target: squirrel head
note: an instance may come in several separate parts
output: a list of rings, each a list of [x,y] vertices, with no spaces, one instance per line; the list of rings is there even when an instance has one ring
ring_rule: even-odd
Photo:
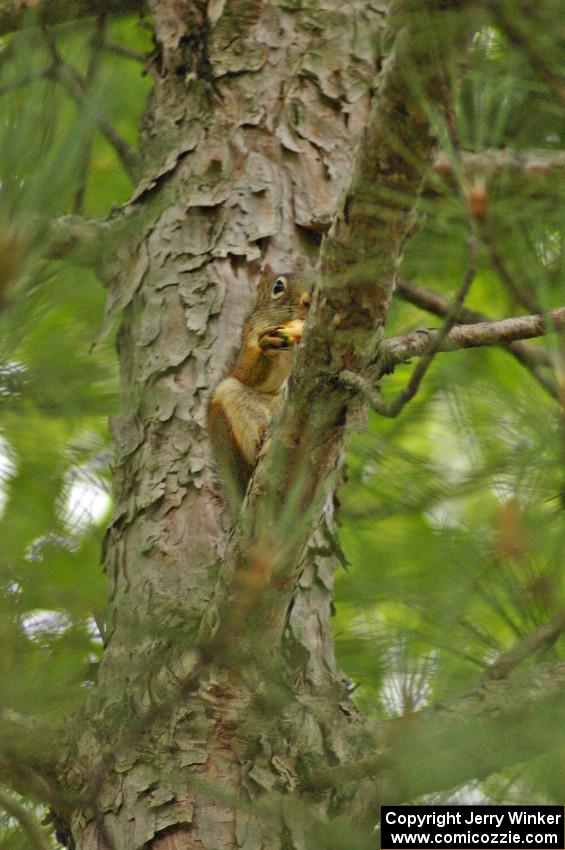
[[[261,277],[258,293],[257,306],[270,313],[281,317],[281,320],[288,318],[298,318],[303,319],[307,317],[311,302],[311,289],[308,281],[304,276],[292,273],[274,273],[270,266],[266,266]]]

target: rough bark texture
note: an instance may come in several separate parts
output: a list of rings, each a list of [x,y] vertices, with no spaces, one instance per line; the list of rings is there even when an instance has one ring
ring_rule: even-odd
[[[395,4],[389,17],[389,34],[394,45],[379,76],[376,95],[360,140],[351,176],[321,250],[321,274],[303,344],[289,383],[289,398],[275,427],[275,439],[257,468],[241,524],[230,541],[212,611],[219,609],[220,635],[226,644],[231,642],[233,613],[246,608],[246,617],[252,612],[266,652],[278,645],[285,622],[285,616],[301,573],[300,560],[312,523],[316,523],[330,481],[335,476],[342,450],[347,411],[352,394],[338,376],[346,368],[362,373],[375,360],[380,360],[383,330],[403,241],[411,228],[418,199],[436,144],[430,121],[422,109],[422,92],[440,112],[448,109],[442,49],[431,35],[450,19],[443,7],[432,3],[424,15],[406,15],[405,3]],[[398,139],[402,139],[403,150],[399,154]],[[242,630],[236,621],[235,633]]]
[[[225,666],[207,664],[193,682],[189,673],[204,660],[193,650],[199,621],[207,608],[226,541],[227,521],[212,468],[204,428],[208,393],[234,355],[242,321],[253,298],[260,263],[267,260],[274,269],[313,268],[319,245],[351,168],[354,144],[366,120],[384,4],[354,2],[345,7],[337,0],[273,5],[252,0],[224,3],[153,2],[159,56],[157,82],[142,126],[142,152],[151,169],[132,202],[144,206],[147,224],[138,241],[119,249],[109,311],[122,313],[119,344],[122,379],[121,416],[112,424],[117,447],[114,516],[107,540],[106,565],[111,586],[111,624],[97,692],[91,703],[91,731],[84,735],[67,784],[93,801],[71,817],[76,848],[248,848],[303,847],[302,820],[291,810],[278,812],[274,821],[245,809],[251,800],[300,790],[301,760],[338,760],[345,747],[341,728],[348,719],[337,706],[344,687],[335,668],[329,623],[334,557],[326,542],[313,540],[287,626],[285,670],[265,678],[258,669],[245,666],[236,679]],[[314,808],[327,815],[330,797],[319,794]],[[289,700],[289,680],[297,686],[297,696]],[[328,710],[322,696],[335,695]]]

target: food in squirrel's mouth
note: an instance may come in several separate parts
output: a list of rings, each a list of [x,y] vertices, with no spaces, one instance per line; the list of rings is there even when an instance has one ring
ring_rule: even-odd
[[[293,343],[299,342],[302,336],[304,324],[304,319],[294,319],[282,324],[279,329],[279,333]]]

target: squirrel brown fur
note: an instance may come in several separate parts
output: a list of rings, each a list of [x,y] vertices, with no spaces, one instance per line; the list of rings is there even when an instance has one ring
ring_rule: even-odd
[[[242,501],[269,423],[281,395],[282,386],[290,374],[292,349],[301,337],[302,327],[310,306],[311,294],[304,279],[292,274],[274,274],[268,266],[261,276],[256,304],[243,327],[240,351],[234,366],[215,388],[208,410],[208,431],[216,462],[231,502],[237,504]]]

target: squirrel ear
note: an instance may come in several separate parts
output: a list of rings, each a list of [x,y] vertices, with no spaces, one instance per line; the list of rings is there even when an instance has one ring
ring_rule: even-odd
[[[274,273],[272,267],[267,263],[263,268],[259,282],[258,290],[259,296],[265,296],[266,294],[270,294],[271,288],[273,281]]]
[[[260,274],[261,270],[261,263],[256,259],[250,261],[247,265],[247,269],[248,273],[251,277],[255,277]]]

